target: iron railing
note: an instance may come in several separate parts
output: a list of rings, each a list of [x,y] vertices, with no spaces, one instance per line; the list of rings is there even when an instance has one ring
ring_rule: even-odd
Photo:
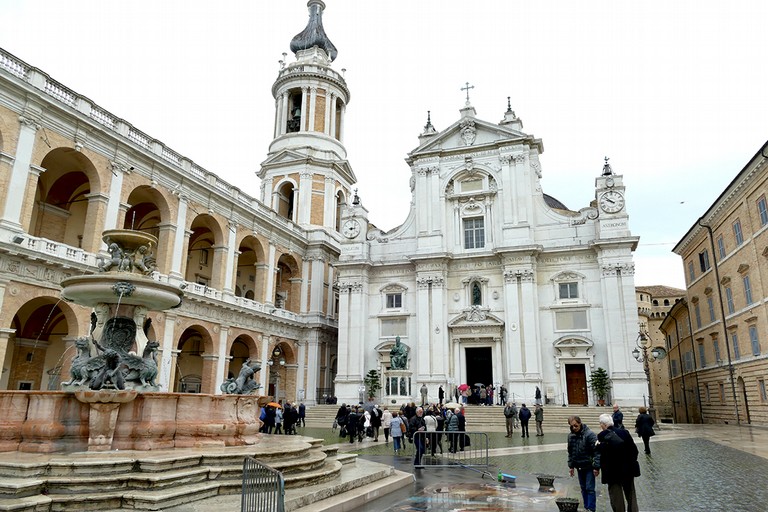
[[[433,432],[419,431],[414,434],[413,439],[414,448],[418,449],[421,442],[425,452],[421,456],[420,465],[414,459],[414,467],[437,467],[460,466],[470,468],[489,468],[489,441],[488,434],[484,432],[469,432],[463,431],[453,432],[447,431]]]
[[[285,485],[282,473],[270,467],[251,457],[246,457],[243,464],[243,473],[241,507],[241,512],[285,512]]]

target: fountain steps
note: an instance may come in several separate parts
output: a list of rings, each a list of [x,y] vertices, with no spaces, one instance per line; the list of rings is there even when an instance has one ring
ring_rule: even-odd
[[[0,511],[18,511],[22,512],[120,509],[159,510],[215,496],[240,493],[242,484],[242,466],[244,456],[255,456],[284,474],[286,489],[328,486],[329,481],[338,479],[344,464],[353,463],[356,457],[352,455],[338,456],[335,448],[323,449],[322,441],[296,436],[264,436],[258,446],[209,449],[188,449],[157,452],[111,452],[44,455],[23,453],[5,454],[0,462]]]

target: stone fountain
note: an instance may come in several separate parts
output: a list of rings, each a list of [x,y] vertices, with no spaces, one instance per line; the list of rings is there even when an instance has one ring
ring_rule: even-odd
[[[179,287],[153,279],[157,238],[146,233],[132,230],[109,230],[102,234],[110,256],[100,260],[98,274],[69,277],[62,281],[62,298],[93,309],[89,334],[76,340],[76,353],[70,369],[71,378],[62,384],[62,391],[9,392],[0,394],[0,407],[10,412],[0,419],[0,451],[21,451],[46,453],[68,451],[141,450],[255,444],[259,427],[259,397],[253,394],[211,395],[161,392],[156,382],[158,341],[147,339],[146,321],[149,311],[164,311],[181,305],[184,291]],[[252,374],[259,369],[255,364],[230,392],[253,392]]]

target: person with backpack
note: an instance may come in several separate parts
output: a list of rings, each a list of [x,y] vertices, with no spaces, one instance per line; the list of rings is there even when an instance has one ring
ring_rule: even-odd
[[[506,431],[507,433],[505,437],[512,437],[513,431],[514,430],[515,414],[516,411],[513,407],[512,402],[508,402],[503,412],[506,420]]]
[[[421,458],[425,452],[426,438],[426,434],[417,435],[416,432],[426,432],[426,426],[424,418],[423,419],[424,412],[423,408],[418,407],[414,416],[409,421],[408,430],[409,440],[412,440],[416,452],[414,460],[414,468],[422,468],[421,463]]]
[[[393,441],[393,446],[395,455],[399,455],[400,450],[403,448],[402,443],[404,434],[407,429],[407,426],[404,421],[404,417],[397,411],[392,411],[392,418],[390,423],[391,433]]]
[[[597,435],[581,422],[580,417],[575,415],[568,418],[570,432],[567,439],[568,461],[569,473],[572,478],[576,472],[578,478],[585,510],[589,512],[596,512],[596,503],[595,480],[600,470],[600,458],[596,450]]]

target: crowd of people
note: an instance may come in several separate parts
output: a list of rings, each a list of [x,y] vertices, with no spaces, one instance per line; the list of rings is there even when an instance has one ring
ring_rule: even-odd
[[[282,405],[282,401],[277,403],[272,402],[263,407],[261,411],[260,418],[262,425],[259,431],[263,433],[274,434],[297,435],[296,426],[305,426],[306,408],[302,402],[298,406],[292,405],[289,401]]]
[[[415,446],[415,465],[420,465],[421,458],[428,450],[433,457],[438,453],[463,451],[466,445],[466,437],[457,433],[466,431],[466,421],[462,407],[449,408],[441,404],[434,404],[418,407],[414,401],[402,405],[399,409],[390,411],[386,406],[381,407],[377,404],[353,405],[342,404],[337,411],[334,422],[334,428],[339,428],[339,437],[348,438],[350,443],[361,442],[367,438],[377,443],[382,432],[386,444],[392,437],[394,454],[399,454],[405,448],[404,441]],[[422,430],[425,435],[414,435]]]

